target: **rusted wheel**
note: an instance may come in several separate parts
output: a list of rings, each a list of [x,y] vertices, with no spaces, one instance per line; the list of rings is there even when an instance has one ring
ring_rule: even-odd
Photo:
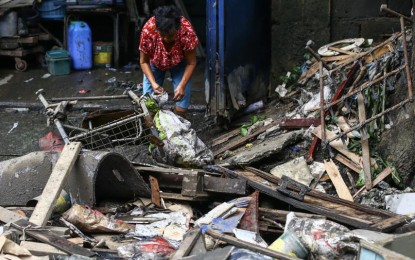
[[[24,60],[20,60],[20,62],[16,62],[15,67],[17,71],[26,71],[28,66],[26,61]]]

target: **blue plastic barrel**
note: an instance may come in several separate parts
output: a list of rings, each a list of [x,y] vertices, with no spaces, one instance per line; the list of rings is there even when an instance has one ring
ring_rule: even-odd
[[[68,51],[70,52],[72,59],[72,67],[77,70],[91,69],[93,64],[92,51],[92,35],[91,31],[89,27],[85,22],[79,21],[72,21],[69,26],[68,35]]]

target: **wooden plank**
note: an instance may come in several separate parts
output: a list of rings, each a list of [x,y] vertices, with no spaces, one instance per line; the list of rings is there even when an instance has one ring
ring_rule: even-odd
[[[347,55],[338,55],[336,56],[324,57],[320,58],[324,61],[328,62],[332,61],[336,61],[345,60],[350,58],[353,56]]]
[[[42,243],[36,242],[27,241],[23,241],[19,244],[24,248],[25,248],[30,251],[33,255],[38,256],[42,256],[49,255],[47,256],[58,255],[63,255],[67,256],[68,254],[50,245]]]
[[[393,218],[398,215],[388,211],[372,208],[316,191],[309,191],[304,197],[304,201],[300,201],[280,193],[276,191],[278,187],[278,179],[274,175],[270,178],[276,179],[275,183],[271,182],[267,179],[262,178],[254,173],[246,171],[233,171],[225,169],[227,174],[233,177],[247,180],[249,186],[260,191],[261,193],[266,194],[281,201],[283,201],[299,209],[305,210],[316,214],[323,215],[331,219],[354,227],[385,232],[393,230],[394,226],[384,226],[380,229],[374,226],[377,223],[386,219]],[[398,225],[404,225],[407,219],[404,215]]]
[[[194,197],[200,194],[204,193],[203,190],[203,184],[204,174],[198,172],[197,174],[184,176],[182,183],[182,186],[181,195],[186,196]]]
[[[354,163],[360,165],[362,164],[362,158],[356,154],[348,150],[344,145],[340,139],[338,139],[331,142],[330,141],[330,146],[332,147],[349,159]],[[335,133],[326,129],[326,139],[330,139],[338,135],[335,134]],[[317,136],[319,138],[321,138],[321,130],[320,128],[317,128],[313,129],[313,134]],[[371,165],[375,168],[377,168],[376,160],[372,158],[371,159]]]
[[[362,159],[363,169],[365,177],[365,186],[368,191],[372,188],[371,165],[370,158],[369,141],[369,137],[366,130],[366,126],[363,126],[360,131],[361,135],[362,155]],[[357,98],[358,102],[358,107],[359,121],[362,122],[366,121],[366,113],[363,94],[359,93]]]
[[[199,194],[195,197],[184,196],[180,194],[170,193],[165,192],[161,192],[160,194],[161,198],[166,199],[176,200],[183,201],[206,201],[210,200],[209,195],[201,195]]]
[[[76,254],[89,257],[94,255],[94,253],[69,241],[66,239],[60,237],[46,229],[38,229],[35,224],[23,219],[22,219],[15,222],[11,223],[11,226],[21,231],[25,230],[25,234],[30,236],[41,242],[43,242],[53,246],[58,249],[70,254]]]
[[[241,129],[237,128],[220,136],[216,138],[211,141],[210,148],[214,147],[218,145],[228,141],[230,139],[240,134],[240,130]]]
[[[28,218],[26,217],[9,210],[5,208],[0,206],[0,222],[2,222],[6,224],[9,223],[17,221],[22,219],[27,220]]]
[[[349,201],[353,201],[353,198],[349,190],[341,176],[341,175],[337,167],[331,159],[329,160],[331,161],[325,160],[324,161],[325,169],[334,185],[338,195],[341,198]]]
[[[156,206],[161,207],[161,203],[160,190],[158,180],[152,176],[149,177],[149,178],[151,189],[151,200]]]
[[[80,152],[82,145],[80,142],[73,142],[65,145],[56,164],[53,169],[48,181],[46,185],[31,217],[30,222],[38,226],[44,226],[48,220],[52,212],[55,203],[70,172],[71,172],[77,158]]]
[[[312,125],[317,126],[321,123],[319,118],[301,118],[291,119],[285,118],[281,121],[280,126],[283,129],[296,129],[307,128],[311,126]]]
[[[246,195],[247,193],[245,180],[226,178],[222,178],[211,176],[206,176],[205,172],[201,172],[205,174],[203,181],[203,191],[215,193],[227,194],[238,195]],[[184,177],[189,174],[180,174],[157,172],[155,171],[150,173],[154,177],[158,179],[159,185],[161,189],[170,189],[181,190]],[[141,175],[145,175],[145,171],[141,171]],[[196,171],[192,171],[193,175],[197,173]],[[218,177],[220,174],[215,173]]]
[[[254,138],[266,131],[268,129],[278,124],[278,122],[277,121],[273,121],[271,124],[262,127],[253,133],[244,137],[238,139],[213,152],[214,156],[216,157],[226,151],[235,149],[243,145],[253,138]]]
[[[339,153],[333,158],[338,161],[350,169],[359,174],[362,169],[362,167],[354,162],[350,160],[343,155]]]
[[[209,177],[205,177],[203,181],[203,190],[209,192],[213,192],[225,194],[242,195],[246,195],[247,193],[247,188],[246,181],[237,179],[225,178]]]
[[[201,230],[198,228],[194,228],[186,233],[186,234],[178,249],[176,251],[171,259],[174,260],[179,259],[183,257],[188,256],[198,239],[201,235]]]

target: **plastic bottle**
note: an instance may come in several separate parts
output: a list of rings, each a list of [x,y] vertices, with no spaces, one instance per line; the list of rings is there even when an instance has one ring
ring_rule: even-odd
[[[77,70],[91,69],[93,64],[92,53],[92,35],[91,31],[89,27],[85,22],[79,21],[72,21],[69,26],[68,35],[68,51],[70,52],[72,59],[72,67]]]

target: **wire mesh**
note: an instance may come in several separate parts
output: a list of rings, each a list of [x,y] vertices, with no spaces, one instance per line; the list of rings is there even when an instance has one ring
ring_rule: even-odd
[[[150,131],[145,125],[145,114],[138,111],[134,111],[130,115],[99,125],[94,126],[89,123],[89,129],[81,128],[65,125],[63,126],[69,137],[69,141],[77,141],[83,143],[83,148],[93,150],[106,150],[115,151],[123,155],[132,162],[143,150],[143,149],[147,150],[149,142]]]

